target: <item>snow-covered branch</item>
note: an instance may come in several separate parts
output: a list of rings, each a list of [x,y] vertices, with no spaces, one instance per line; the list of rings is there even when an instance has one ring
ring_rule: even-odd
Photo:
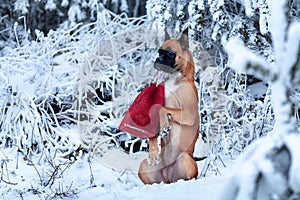
[[[246,72],[246,73],[254,75],[262,80],[268,81],[272,81],[276,80],[277,76],[277,71],[274,65],[274,64],[266,62],[266,60],[257,55],[256,55],[247,48],[244,44],[242,40],[236,37],[229,40],[225,45],[225,49],[228,54],[228,66],[232,68],[237,72]]]

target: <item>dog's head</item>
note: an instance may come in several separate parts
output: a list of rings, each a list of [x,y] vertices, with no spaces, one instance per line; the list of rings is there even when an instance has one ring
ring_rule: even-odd
[[[188,29],[185,29],[179,39],[171,39],[170,36],[166,30],[165,33],[165,41],[162,45],[158,51],[159,55],[155,62],[154,63],[154,68],[165,72],[168,73],[180,72],[185,76],[189,75],[194,76],[194,65],[193,58],[189,50],[188,31]]]

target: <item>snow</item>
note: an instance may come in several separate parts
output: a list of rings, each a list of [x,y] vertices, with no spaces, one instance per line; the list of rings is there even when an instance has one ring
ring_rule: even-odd
[[[299,150],[300,140],[298,136],[296,135],[287,135],[289,136],[285,137],[285,142],[290,150],[291,150],[291,156],[293,160],[292,165],[291,163],[291,168],[289,176],[291,177],[290,184],[291,188],[296,192],[300,192],[300,163]]]
[[[43,187],[41,183],[46,184],[53,172],[51,165],[33,165],[28,161],[22,159],[20,155],[16,158],[14,152],[9,149],[2,149],[0,152],[0,158],[3,165],[5,158],[14,158],[5,162],[7,174],[5,172],[3,179],[8,180],[12,183],[16,183],[16,185],[4,184],[1,180],[0,184],[1,186],[0,191],[2,199],[42,199],[51,197],[55,197],[55,193],[64,192],[73,198],[80,199],[91,200],[100,198],[104,200],[113,199],[151,199],[155,198],[160,199],[164,198],[168,199],[171,198],[182,199],[186,198],[191,199],[220,199],[220,193],[224,184],[228,178],[228,169],[222,168],[223,176],[215,176],[188,181],[180,180],[173,184],[162,184],[144,185],[137,176],[137,167],[139,162],[134,161],[132,158],[126,159],[126,155],[119,150],[116,149],[109,154],[110,159],[113,158],[120,164],[124,165],[118,168],[110,166],[111,162],[103,164],[103,159],[92,159],[89,165],[87,156],[83,156],[72,164],[61,167],[53,185]],[[129,165],[134,166],[134,168],[128,169]],[[140,159],[146,155],[139,155]],[[33,191],[37,191],[36,195]]]
[[[110,192],[101,194],[97,188],[94,188],[78,195],[79,199],[93,199],[98,196],[101,195],[101,199],[137,199],[135,200],[142,199],[148,200],[157,199],[168,199],[172,198],[179,199],[210,199],[212,200],[219,199],[219,193],[213,191],[220,191],[222,188],[222,184],[224,180],[223,178],[215,178],[209,181],[203,180],[192,180],[188,182],[180,181],[176,183],[168,185],[163,184],[145,185],[138,185],[126,190],[124,190],[117,188]],[[94,193],[94,196],[89,194]]]
[[[254,14],[252,7],[252,3],[251,2],[253,1],[249,0],[244,0],[245,8],[246,15],[250,17]]]
[[[202,0],[198,0],[198,4],[197,4],[199,9],[202,10],[204,10],[205,6],[204,5],[204,1]],[[191,12],[190,11],[190,13],[191,13]]]
[[[245,67],[249,61],[249,60],[253,61],[252,60],[257,62],[257,56],[253,53],[248,50],[243,43],[242,40],[237,37],[229,40],[225,45],[225,49],[228,53],[229,58],[228,65],[230,66],[238,72],[240,73],[245,71]],[[261,59],[262,63],[263,62],[265,61]]]
[[[300,28],[300,22],[294,22],[290,24],[288,35],[288,40],[286,45],[287,49],[286,54],[290,58],[285,60],[285,61],[288,66],[293,66],[295,65],[297,61],[297,57],[299,54],[299,48],[298,48],[300,44],[300,36],[299,32]],[[300,74],[299,74],[300,72],[298,70],[298,74],[294,74],[296,78],[296,80],[299,80]]]
[[[48,0],[45,6],[46,9],[51,11],[55,9],[56,9],[56,4],[52,1],[54,0]]]
[[[100,198],[104,200],[119,199],[168,199],[172,198],[179,199],[200,199],[221,200],[231,199],[236,192],[235,188],[242,187],[240,188],[236,199],[249,199],[252,192],[258,171],[262,169],[264,174],[270,174],[270,181],[277,182],[271,165],[266,156],[270,150],[276,143],[272,137],[266,137],[259,140],[249,147],[237,161],[224,161],[229,165],[225,168],[221,168],[221,175],[216,176],[200,177],[196,180],[185,181],[181,180],[172,184],[162,184],[144,185],[137,176],[137,169],[139,162],[147,154],[129,155],[126,159],[126,154],[119,149],[115,149],[108,154],[106,158],[89,159],[83,154],[79,159],[72,163],[67,163],[59,167],[57,176],[53,175],[54,168],[50,163],[41,165],[37,164],[33,164],[28,160],[23,160],[20,154],[16,156],[13,149],[0,149],[0,158],[2,169],[5,173],[1,174],[3,179],[10,182],[12,184],[6,184],[1,180],[0,187],[1,198],[6,199],[43,199],[53,197],[57,199],[70,197],[68,198],[91,200]],[[292,151],[293,162],[290,173],[291,179],[289,184],[295,191],[299,191],[300,181],[300,158],[296,148],[300,146],[300,138],[294,135],[290,135],[285,138],[284,142]],[[43,186],[49,182],[51,176],[55,176],[55,181],[45,187]],[[107,158],[111,159],[109,162],[118,162],[118,166],[114,167],[112,163],[108,163]],[[200,170],[203,166],[204,160],[197,163]],[[56,161],[54,160],[50,162],[55,165]],[[278,182],[279,189],[282,182]],[[33,157],[33,161],[39,157]]]
[[[270,22],[271,20],[270,26],[270,30],[272,34],[273,41],[277,41],[273,44],[274,46],[274,50],[278,64],[283,64],[285,57],[282,52],[286,52],[286,48],[285,44],[286,38],[286,34],[288,27],[285,10],[286,11],[287,2],[285,1],[270,1],[269,5],[270,7],[271,15]],[[284,67],[280,69],[282,74],[287,74],[289,70],[288,67]]]
[[[292,135],[287,135],[284,141],[278,141],[276,137],[268,136],[257,141],[248,147],[248,149],[237,159],[236,164],[231,169],[234,173],[228,181],[222,196],[227,197],[226,199],[252,199],[253,192],[257,186],[253,185],[257,183],[257,179],[262,172],[264,179],[267,183],[262,182],[265,191],[258,191],[257,195],[259,196],[258,199],[265,199],[267,194],[264,194],[268,192],[272,194],[280,194],[287,184],[294,188],[298,187],[295,191],[299,191],[299,181],[300,183],[299,175],[300,167],[299,165],[300,157],[295,154],[295,146],[300,146],[300,140],[298,136]],[[284,144],[287,145],[290,150],[292,150],[292,166],[293,166],[290,170],[290,176],[294,178],[292,178],[289,183],[285,183],[285,181],[281,175],[278,172],[274,171],[274,165],[270,162],[269,157],[271,153],[270,149],[278,148]]]
[[[15,9],[15,10],[20,11],[21,11],[22,14],[24,14],[28,13],[28,9],[29,5],[28,0],[18,0],[14,3]]]

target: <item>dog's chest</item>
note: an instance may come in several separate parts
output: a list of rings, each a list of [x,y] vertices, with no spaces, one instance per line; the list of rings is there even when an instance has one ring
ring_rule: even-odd
[[[180,75],[181,74],[175,74],[177,75],[172,75],[165,83],[165,98],[166,100],[170,98],[168,97],[175,96],[176,98],[176,91],[179,87],[180,85],[177,80]]]

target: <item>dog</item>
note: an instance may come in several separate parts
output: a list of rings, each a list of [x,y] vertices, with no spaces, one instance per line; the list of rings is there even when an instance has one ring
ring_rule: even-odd
[[[140,164],[138,174],[139,178],[146,184],[161,183],[173,183],[181,179],[186,180],[197,178],[198,174],[198,169],[193,157],[194,148],[199,134],[200,118],[198,108],[198,93],[194,82],[195,68],[192,54],[189,50],[188,29],[184,30],[179,39],[171,39],[169,33],[165,30],[165,41],[159,49],[159,56],[155,62],[154,67],[170,74],[169,79],[164,82],[165,86],[165,105],[159,111],[159,125],[160,133],[165,133],[165,135],[159,134],[155,137],[149,139],[149,147],[148,158],[143,160]]]

